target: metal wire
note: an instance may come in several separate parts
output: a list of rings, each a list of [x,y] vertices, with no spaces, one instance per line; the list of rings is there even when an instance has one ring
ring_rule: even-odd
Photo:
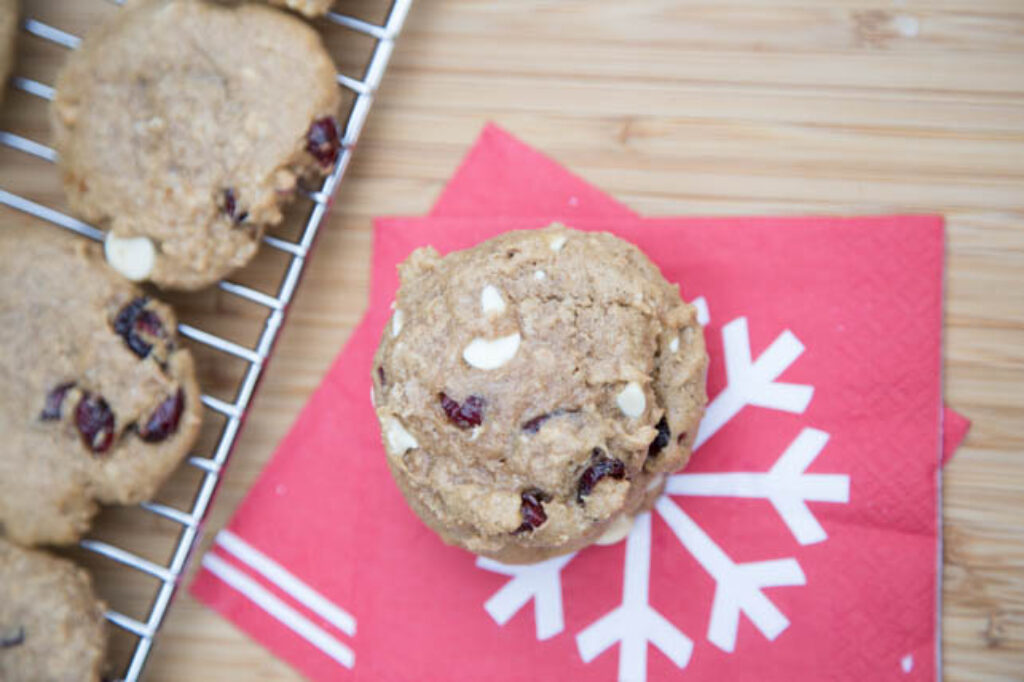
[[[201,396],[206,408],[227,417],[212,457],[191,456],[186,463],[203,473],[190,509],[182,510],[158,503],[144,503],[138,508],[182,526],[169,565],[163,566],[108,543],[87,539],[80,542],[80,547],[160,581],[145,622],[113,610],[106,612],[107,621],[138,638],[120,679],[135,682],[142,675],[154,642],[198,538],[204,520],[266,362],[272,350],[332,196],[345,173],[393,50],[393,40],[398,37],[413,0],[392,0],[385,24],[379,25],[332,12],[327,15],[328,21],[376,40],[364,72],[357,77],[337,74],[338,85],[355,93],[355,99],[343,127],[342,149],[333,171],[318,190],[307,195],[313,203],[297,243],[266,235],[263,243],[290,256],[289,263],[274,295],[224,280],[217,285],[222,291],[267,308],[268,312],[255,348],[249,348],[195,327],[180,323],[179,332],[190,340],[247,362],[246,371],[231,402],[208,395]],[[71,216],[0,188],[0,203],[95,240],[102,240],[103,232]],[[22,25],[28,33],[70,49],[76,48],[82,40],[77,36],[29,17]],[[10,132],[0,131],[0,144],[51,162],[57,159],[56,152],[45,145]],[[14,77],[10,84],[19,90],[47,100],[53,100],[53,87],[28,78]]]

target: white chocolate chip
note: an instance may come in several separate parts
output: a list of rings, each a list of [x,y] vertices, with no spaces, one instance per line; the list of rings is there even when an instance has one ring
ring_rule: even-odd
[[[473,339],[463,350],[463,357],[466,362],[473,367],[484,370],[491,370],[499,368],[511,360],[516,355],[522,338],[518,332],[511,335],[491,340],[480,338]]]
[[[678,352],[679,348],[679,340],[678,336],[672,339],[669,344],[669,348],[672,353]]]
[[[469,439],[472,442],[477,440],[480,435],[482,431],[482,426],[477,426],[472,429]]]
[[[396,419],[390,417],[387,421],[385,429],[385,436],[389,452],[395,456],[399,456],[403,454],[407,451],[418,447],[418,442],[414,436],[406,430],[402,424]]]
[[[146,237],[119,238],[108,232],[104,245],[104,251],[106,259],[110,266],[123,276],[132,281],[139,281],[147,279],[152,272],[154,266],[156,250],[152,241]]]
[[[376,408],[375,393],[374,388],[372,385],[370,388],[370,401],[372,406]]]
[[[392,338],[397,337],[401,330],[403,325],[403,314],[400,309],[396,309],[392,317],[391,332]]]
[[[481,292],[481,304],[482,312],[486,315],[501,315],[506,310],[506,305],[498,289],[492,285],[486,285]]]
[[[538,281],[544,280],[546,277],[546,273],[542,270],[537,270],[534,274],[534,279]]]
[[[567,241],[567,237],[563,235],[558,235],[551,240],[549,244],[552,251],[558,252],[563,248]]]
[[[616,401],[619,408],[627,417],[634,418],[640,417],[644,412],[646,405],[646,400],[642,387],[637,383],[631,380],[616,397]]]
[[[613,545],[619,542],[628,536],[633,526],[634,517],[626,515],[620,515],[608,526],[604,532],[595,542],[597,545]]]

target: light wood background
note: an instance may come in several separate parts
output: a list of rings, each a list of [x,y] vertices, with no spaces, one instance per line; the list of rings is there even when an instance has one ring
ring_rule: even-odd
[[[945,474],[945,667],[947,680],[1024,680],[1024,3],[1020,0],[633,0],[420,0],[414,8],[360,148],[317,248],[207,526],[208,537],[225,523],[357,322],[366,300],[372,215],[425,213],[486,120],[494,120],[644,214],[689,214],[942,212],[949,220],[946,330],[946,397],[975,422],[970,437]],[[182,591],[159,639],[147,676],[153,680],[291,680],[296,674]],[[185,319],[245,341],[259,321],[259,311],[212,292],[176,299]],[[147,515],[116,509],[105,514],[95,534],[164,560],[172,527]],[[0,153],[0,185],[61,207],[64,203],[51,166],[7,151]],[[85,556],[105,597],[124,610],[144,615],[153,584],[130,580],[108,563]],[[33,15],[78,32],[113,11],[100,0],[25,0]],[[25,95],[9,91],[1,126],[46,141],[45,108]],[[50,83],[63,51],[26,38],[19,49],[19,72]],[[204,387],[215,393],[233,385],[238,369],[198,350]],[[343,68],[357,65],[364,44],[333,28],[325,30]],[[280,260],[266,253],[236,280],[266,285]],[[197,482],[194,472],[182,471],[161,495],[167,501],[187,500]],[[339,0],[339,8],[379,20],[385,3],[374,0]],[[209,447],[217,425],[212,423],[202,442]],[[4,209],[4,221],[23,219]]]

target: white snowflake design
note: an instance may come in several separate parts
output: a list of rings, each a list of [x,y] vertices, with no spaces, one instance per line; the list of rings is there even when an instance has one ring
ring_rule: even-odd
[[[848,503],[850,478],[842,474],[809,474],[805,472],[829,442],[829,434],[806,426],[780,455],[768,472],[681,473],[671,476],[655,509],[681,544],[716,583],[706,635],[709,643],[730,654],[735,650],[741,614],[746,616],[764,637],[773,642],[791,623],[764,592],[765,588],[805,585],[806,579],[798,560],[792,557],[737,564],[696,521],[675,502],[671,496],[737,497],[768,500],[800,546],[826,541],[827,533],[807,506],[807,502]],[[626,540],[622,604],[576,633],[577,651],[587,664],[618,643],[619,649],[618,682],[642,682],[646,681],[648,643],[654,646],[681,670],[688,665],[696,644],[649,603],[652,513],[639,514]],[[722,328],[727,385],[710,403],[693,447],[698,449],[748,406],[799,414],[805,412],[814,394],[814,387],[776,381],[803,353],[804,347],[793,333],[785,329],[756,360],[752,358],[746,317],[736,318]],[[532,565],[511,566],[481,557],[476,561],[479,568],[509,576],[510,580],[484,603],[484,608],[497,624],[502,626],[533,600],[537,640],[553,638],[565,630],[560,572],[576,555],[568,555]],[[708,305],[703,297],[694,301],[702,324],[709,324]]]

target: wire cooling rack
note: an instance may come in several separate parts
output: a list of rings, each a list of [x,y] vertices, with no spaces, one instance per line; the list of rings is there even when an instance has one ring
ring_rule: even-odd
[[[201,528],[255,391],[280,330],[312,246],[336,190],[347,169],[376,92],[390,59],[394,45],[413,0],[392,0],[384,20],[379,23],[336,13],[327,14],[326,22],[368,38],[373,44],[359,76],[336,75],[339,86],[351,92],[353,97],[344,129],[342,148],[334,170],[317,189],[304,191],[312,205],[296,240],[267,235],[263,240],[266,246],[284,253],[288,262],[273,294],[227,280],[217,284],[220,290],[263,308],[265,316],[257,341],[252,348],[189,324],[179,324],[179,333],[194,342],[245,362],[245,369],[230,401],[204,393],[202,400],[206,409],[219,415],[224,422],[210,456],[191,456],[186,462],[201,473],[191,506],[185,509],[155,502],[141,504],[141,509],[176,524],[179,529],[168,563],[155,562],[110,542],[87,538],[80,543],[83,549],[155,579],[157,586],[145,618],[135,618],[113,609],[105,614],[110,623],[135,638],[120,674],[126,682],[138,681],[192,552],[200,537]],[[0,188],[0,203],[95,240],[102,240],[102,231],[50,206]],[[79,36],[29,16],[22,24],[27,33],[64,48],[74,49],[80,44]],[[58,157],[53,149],[26,136],[0,130],[0,144],[51,163]],[[33,79],[16,76],[11,81],[12,88],[46,100],[53,99],[53,87]],[[105,0],[118,5],[124,0]]]

